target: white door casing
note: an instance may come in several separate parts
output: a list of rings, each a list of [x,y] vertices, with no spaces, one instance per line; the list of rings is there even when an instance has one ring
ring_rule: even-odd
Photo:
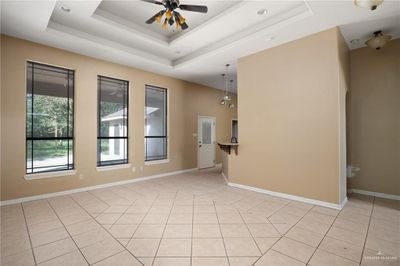
[[[216,117],[200,116],[198,118],[198,139],[197,143],[198,149],[198,169],[210,168],[215,166],[215,154],[216,156],[215,146],[216,144],[215,139]]]

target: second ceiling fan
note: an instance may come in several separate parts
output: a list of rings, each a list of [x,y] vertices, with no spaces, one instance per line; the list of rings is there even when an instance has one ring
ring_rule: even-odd
[[[160,23],[165,13],[165,18],[162,27],[163,29],[167,29],[168,23],[171,27],[175,22],[176,28],[184,30],[188,28],[186,21],[186,19],[175,9],[179,9],[187,11],[198,12],[203,13],[207,13],[208,9],[207,6],[193,5],[184,5],[179,3],[179,0],[164,0],[160,1],[152,0],[142,0],[142,1],[159,5],[161,5],[165,8],[157,13],[146,21],[147,24],[151,24],[156,21]]]

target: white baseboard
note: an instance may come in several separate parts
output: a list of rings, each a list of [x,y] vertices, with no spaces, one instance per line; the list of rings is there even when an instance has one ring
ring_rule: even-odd
[[[235,183],[228,182],[227,184],[230,186],[249,190],[265,194],[282,198],[301,202],[320,206],[335,209],[340,210],[343,208],[347,201],[347,197],[345,198],[341,204],[337,204],[321,201],[293,195],[277,192],[267,190],[254,187]]]
[[[381,198],[389,199],[393,200],[397,200],[400,201],[400,196],[398,195],[389,194],[377,192],[368,191],[356,189],[349,189],[349,192],[351,192],[364,195],[373,196]]]
[[[69,190],[57,192],[26,197],[8,200],[0,202],[0,206],[4,206],[8,205],[21,203],[24,202],[37,200],[44,199],[76,193],[88,191],[98,189],[127,184],[144,181],[163,177],[180,174],[197,170],[197,168],[188,169],[171,172],[164,173],[155,175],[120,181],[108,183],[92,186]]]
[[[228,186],[229,184],[229,182],[227,176],[222,172],[221,171],[222,176],[223,176],[225,181]]]

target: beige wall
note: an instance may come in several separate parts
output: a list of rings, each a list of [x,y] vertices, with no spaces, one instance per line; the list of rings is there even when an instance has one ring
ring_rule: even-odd
[[[273,191],[339,204],[340,149],[339,142],[339,121],[340,117],[338,29],[334,28],[276,47],[240,59],[238,65],[238,118],[240,122],[239,133],[239,155],[229,157],[229,177],[231,182],[252,186]]]
[[[231,110],[219,104],[222,91],[124,66],[115,64],[6,36],[1,36],[1,131],[1,199],[4,200],[89,186],[179,170],[197,167],[197,138],[192,134],[197,133],[197,115],[217,116],[217,140],[228,140],[230,136],[230,119],[236,116],[236,109]],[[23,178],[25,171],[25,124],[26,60],[31,60],[75,69],[75,158],[77,175],[27,181]],[[129,160],[137,171],[133,172],[131,168],[104,172],[96,172],[97,102],[97,78],[98,74],[130,81],[129,127]],[[144,84],[149,84],[169,88],[169,163],[149,166],[144,166]],[[221,161],[218,155],[217,161]],[[144,168],[141,172],[140,166]]]
[[[366,47],[351,51],[351,84],[349,122],[349,163],[354,166],[362,168],[355,177],[349,180],[351,188],[375,192],[400,195],[400,39],[389,42],[382,50],[378,51]]]

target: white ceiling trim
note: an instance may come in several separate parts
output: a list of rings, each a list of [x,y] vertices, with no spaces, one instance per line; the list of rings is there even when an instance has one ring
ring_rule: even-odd
[[[48,26],[47,31],[54,31],[66,34],[98,44],[102,44],[104,46],[118,50],[121,50],[131,54],[131,55],[139,57],[149,62],[155,63],[166,66],[172,67],[171,61],[140,50],[111,41],[97,36],[68,27],[51,21]]]
[[[193,62],[207,56],[211,56],[220,52],[228,49],[232,47],[240,44],[240,42],[248,40],[260,35],[261,34],[265,34],[265,37],[268,33],[276,31],[293,23],[297,22],[313,15],[312,10],[306,4],[302,3],[294,8],[289,9],[285,12],[275,16],[267,20],[263,23],[254,28],[248,28],[240,32],[234,34],[218,42],[216,42],[206,47],[199,50],[193,52],[187,56],[177,59],[171,64],[175,67],[182,67],[189,63]]]

